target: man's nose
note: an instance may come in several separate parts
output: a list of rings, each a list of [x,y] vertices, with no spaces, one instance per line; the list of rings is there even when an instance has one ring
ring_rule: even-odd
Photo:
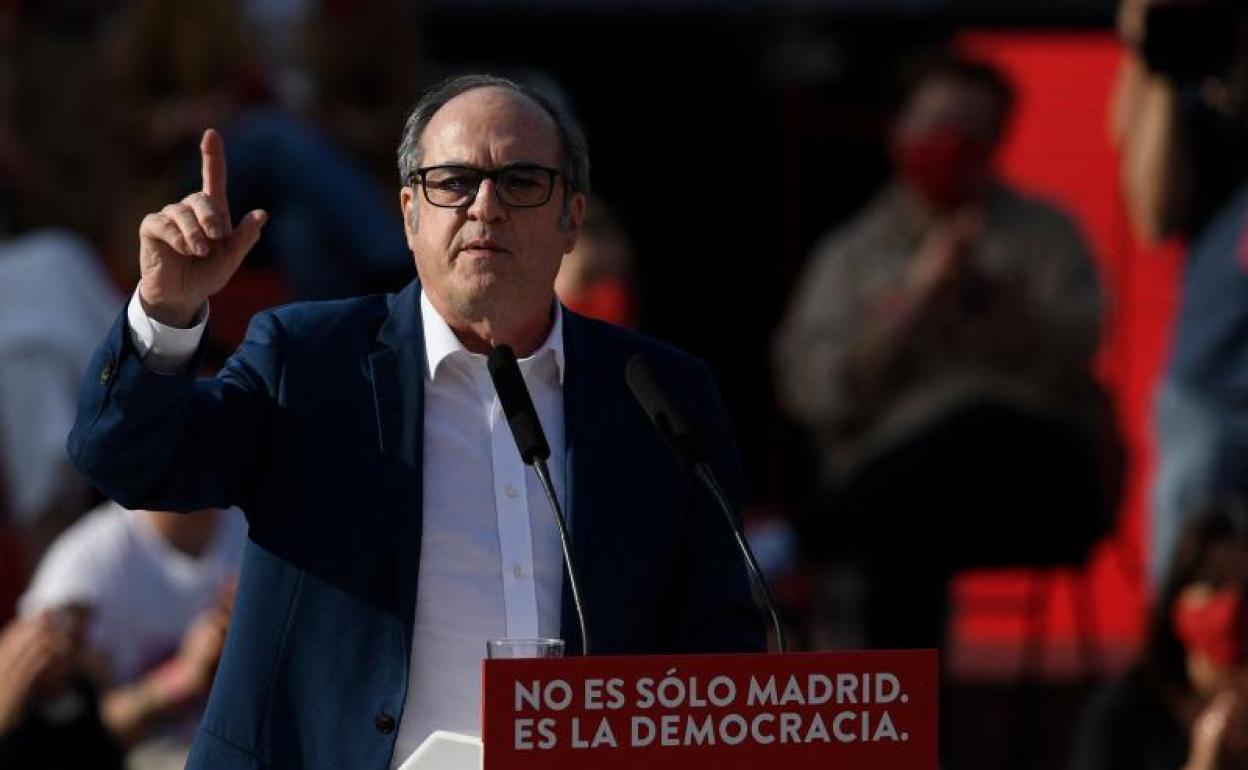
[[[483,179],[480,183],[474,199],[467,211],[469,218],[484,221],[496,221],[506,216],[507,210],[500,202],[496,190],[494,181],[490,179]]]

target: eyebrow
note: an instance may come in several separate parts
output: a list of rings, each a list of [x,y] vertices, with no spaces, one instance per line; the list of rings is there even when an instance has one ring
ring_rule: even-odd
[[[522,160],[509,162],[490,168],[482,167],[464,160],[454,159],[435,163],[431,163],[424,167],[429,168],[451,166],[477,170],[490,171],[513,167],[526,167],[557,168],[557,166],[547,166],[546,164],[535,161],[527,160]]]

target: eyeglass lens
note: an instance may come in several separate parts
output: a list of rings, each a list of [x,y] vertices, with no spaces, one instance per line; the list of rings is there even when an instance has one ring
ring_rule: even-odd
[[[549,199],[552,191],[553,177],[549,170],[538,167],[517,166],[504,168],[492,173],[473,168],[445,166],[428,169],[424,174],[424,187],[429,201],[435,205],[451,207],[465,205],[474,199],[481,183],[486,177],[493,177],[495,189],[500,201],[506,206],[525,207],[541,206]]]

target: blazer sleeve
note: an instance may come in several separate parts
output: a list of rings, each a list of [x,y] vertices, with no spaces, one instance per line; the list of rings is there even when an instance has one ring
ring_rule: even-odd
[[[676,605],[673,617],[671,648],[678,651],[715,652],[741,652],[766,650],[766,640],[762,614],[754,602],[746,566],[724,514],[710,494],[698,484],[693,494],[682,537]],[[699,386],[694,419],[708,457],[738,520],[744,498],[743,470],[731,424],[710,372],[699,364]]]
[[[123,311],[94,355],[84,377],[76,420],[68,440],[68,451],[76,467],[103,493],[128,508],[187,511],[210,507],[245,506],[249,487],[275,423],[282,382],[281,329],[272,313],[260,313],[252,320],[244,342],[216,377],[195,380],[200,354],[181,372],[161,375],[145,367],[133,345]]]

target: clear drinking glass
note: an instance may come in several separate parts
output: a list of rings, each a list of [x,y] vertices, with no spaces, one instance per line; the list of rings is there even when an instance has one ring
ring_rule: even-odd
[[[560,658],[564,655],[565,642],[561,639],[506,639],[487,639],[487,658],[492,659]]]

